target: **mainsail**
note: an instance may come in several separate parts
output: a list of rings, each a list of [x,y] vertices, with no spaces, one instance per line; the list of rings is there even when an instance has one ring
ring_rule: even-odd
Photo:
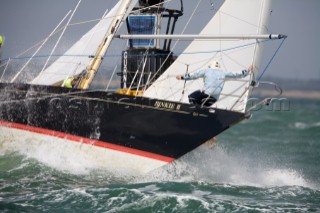
[[[38,75],[35,79],[30,82],[31,84],[48,85],[54,85],[58,83],[62,83],[68,77],[77,75],[87,70],[87,66],[95,55],[98,48],[104,38],[108,32],[108,30],[113,28],[112,25],[115,19],[121,19],[127,15],[126,11],[121,10],[119,15],[119,11],[123,5],[123,2],[130,2],[130,7],[126,7],[125,10],[131,10],[137,0],[130,1],[126,0],[126,1],[123,0],[118,2],[102,20],[98,23],[89,31],[67,51],[64,55],[59,58],[47,68]]]
[[[227,72],[240,72],[254,62],[255,73],[259,70],[261,53],[259,40],[237,40],[225,40],[208,41],[194,40],[177,59],[163,75],[156,80],[145,92],[143,96],[166,100],[188,102],[188,94],[203,87],[203,79],[184,82],[175,80],[175,75],[184,75],[188,66],[188,74],[191,74],[207,67],[209,63],[213,60],[219,61],[222,69]],[[270,1],[258,0],[254,1],[250,0],[245,0],[241,1],[235,0],[227,0],[222,6],[202,31],[199,35],[246,35],[250,34],[255,35],[265,33],[266,29],[265,26],[268,20]],[[236,111],[244,112],[249,90],[250,75],[244,79],[226,81],[221,95],[219,101],[214,104],[214,107]]]

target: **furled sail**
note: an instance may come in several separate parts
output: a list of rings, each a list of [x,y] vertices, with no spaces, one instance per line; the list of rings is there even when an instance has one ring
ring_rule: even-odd
[[[206,69],[212,60],[216,60],[220,62],[221,69],[227,72],[240,72],[254,62],[255,71],[259,71],[261,50],[259,41],[255,39],[235,40],[226,39],[212,41],[194,40],[177,59],[162,76],[161,76],[145,91],[144,96],[154,98],[188,103],[188,94],[196,90],[203,88],[203,80],[201,79],[186,82],[176,80],[175,75],[185,75],[188,65],[188,74],[192,74],[202,69]],[[246,35],[250,34],[255,35],[265,33],[266,29],[266,25],[269,14],[270,1],[258,0],[254,1],[250,0],[227,0],[224,3],[202,31],[199,35]],[[244,112],[249,92],[250,75],[245,78],[226,81],[219,100],[214,105],[214,107],[236,111]]]
[[[92,58],[88,57],[95,54],[98,47],[104,37],[112,22],[117,13],[118,9],[121,4],[121,1],[119,1],[100,22],[99,22],[78,41],[66,52],[47,68],[38,75],[35,79],[31,81],[31,84],[49,85],[53,85],[59,82],[63,81],[70,76],[77,75],[84,71]]]

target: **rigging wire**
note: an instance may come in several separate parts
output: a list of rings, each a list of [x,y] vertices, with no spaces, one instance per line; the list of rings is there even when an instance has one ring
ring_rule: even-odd
[[[51,56],[55,50],[59,43],[66,30],[68,26],[68,25],[72,19],[80,4],[82,0],[79,0],[78,3],[75,8],[68,21],[66,26],[65,26],[56,43],[51,52],[49,57],[47,59],[45,64],[39,74],[40,77],[41,74],[45,69],[46,68],[49,61],[51,57]]]
[[[47,35],[47,39],[46,37],[38,48],[34,53],[24,65],[17,73],[13,78],[12,77],[11,83],[15,81],[20,74],[27,66],[31,61],[33,58],[40,50],[49,39],[55,32],[64,21],[69,15],[71,12],[71,10],[69,10],[69,11],[59,23],[56,27],[49,35],[48,37]]]
[[[208,54],[220,52],[224,52],[234,50],[241,48],[250,46],[256,44],[256,42],[252,43],[250,43],[242,45],[232,47],[220,50],[201,51],[187,52],[178,52],[174,55],[181,55],[185,54],[189,55],[198,54]],[[53,54],[50,56],[54,57],[62,57],[60,56],[69,57],[90,57],[93,55],[83,54]],[[19,60],[28,59],[32,56],[24,56],[22,57],[15,57],[7,58],[3,59],[3,61],[14,60]],[[146,54],[142,53],[143,54],[128,54],[131,56],[146,56],[144,55],[153,56],[157,56],[166,55],[168,54],[154,53],[150,54]],[[105,57],[118,57],[122,56],[122,54],[105,54]],[[44,58],[49,56],[51,55],[47,54],[44,55],[35,55],[34,58]],[[268,39],[260,42],[264,42],[273,41]],[[179,62],[179,63],[183,63],[184,64],[183,62]]]
[[[0,82],[2,82],[3,77],[7,69],[10,62],[10,57],[9,60],[7,62],[3,72],[0,79]]]
[[[117,69],[117,66],[115,66],[115,67],[109,81],[107,86],[105,90],[106,91],[110,90],[109,89],[109,87],[113,78],[114,75]]]
[[[190,54],[188,55],[197,54],[209,54],[221,52],[225,52],[235,50],[246,47],[256,44],[256,42],[252,42],[254,43],[249,43],[244,45],[240,45],[228,48],[221,50],[216,50],[206,51],[184,52],[176,53],[177,55]],[[90,57],[90,55],[82,54],[83,55],[75,54],[52,54],[51,57],[62,57],[60,56],[67,57]],[[282,45],[283,41],[282,42],[278,49],[269,62],[267,66],[264,70],[260,78],[259,79],[261,78],[263,74],[264,74]],[[165,55],[160,53],[154,54],[148,54],[144,53],[142,54],[130,54],[130,56],[143,56],[150,55],[154,56]],[[16,60],[29,59],[30,57],[31,56],[25,56],[23,57],[18,57],[10,58],[11,61]],[[120,57],[123,55],[119,54],[106,54],[105,57]],[[46,58],[50,56],[48,55],[34,55],[36,56],[32,56],[34,58]],[[262,40],[264,41],[260,41],[260,43],[264,42],[273,41],[275,40]],[[9,57],[8,59],[4,59],[4,61],[9,61]],[[181,63],[183,62],[178,62]],[[199,63],[201,62],[196,62]]]
[[[285,39],[283,39],[283,40],[269,61],[258,80],[259,81],[265,73],[275,57],[282,46],[284,42]],[[242,45],[227,49],[225,50],[221,50],[224,51],[228,51],[243,47],[243,45]],[[113,54],[115,55],[105,55],[108,57],[118,57],[122,55],[117,54]],[[189,52],[187,53],[179,53],[182,54],[197,54],[200,52]],[[51,55],[54,56],[68,56],[73,57],[76,55]],[[48,55],[40,55],[38,56],[33,56],[36,57],[48,57]],[[8,60],[17,59],[24,59],[29,57],[22,57],[20,58],[14,58]],[[207,53],[219,52],[220,50],[218,51],[208,51]],[[77,55],[78,57],[80,56],[84,57],[88,57],[88,55]],[[266,40],[262,42],[269,41],[271,40]],[[159,54],[151,54],[154,55],[161,55]],[[141,54],[145,56],[147,55],[145,54]],[[250,44],[253,45],[254,43]],[[249,45],[244,45],[247,46]]]
[[[266,84],[274,86],[275,90],[279,93],[276,96],[276,97],[281,96],[282,92],[283,92],[281,88],[276,83],[268,81],[260,81],[260,80],[263,76],[267,70],[277,54],[281,48],[286,38],[284,38],[280,44],[275,52],[270,59],[262,73],[258,79],[258,80],[257,84],[253,85],[253,88],[258,87],[259,84]],[[247,108],[247,112],[254,110],[257,106],[261,106],[265,105],[268,106],[271,102],[273,98],[268,98],[270,97],[266,98],[265,98],[259,102],[248,109]]]
[[[258,79],[259,82],[260,80],[269,67],[272,62],[282,46],[286,38],[284,38],[275,52],[272,56],[268,63],[267,64],[265,68]]]

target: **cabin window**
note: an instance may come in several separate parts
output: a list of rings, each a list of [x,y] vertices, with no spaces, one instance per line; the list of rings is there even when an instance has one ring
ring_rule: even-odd
[[[147,34],[149,35],[156,34],[156,29],[157,17],[154,15],[138,15],[136,16],[130,16],[129,15],[127,25],[128,23],[128,30],[129,34]],[[128,46],[133,47],[155,47],[156,45],[156,40],[154,39],[129,39],[128,42]]]

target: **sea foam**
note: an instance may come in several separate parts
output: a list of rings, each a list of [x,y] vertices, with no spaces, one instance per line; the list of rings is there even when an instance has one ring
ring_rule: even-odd
[[[272,165],[268,165],[267,161],[263,159],[253,159],[250,155],[228,152],[218,145],[208,150],[207,148],[201,147],[183,157],[172,164],[150,173],[143,181],[172,181],[201,181],[211,183],[217,183],[237,185],[242,185],[262,187],[285,186],[302,186],[307,187],[309,186],[308,182],[304,179],[303,175],[291,168],[286,168],[281,165],[276,166]]]

